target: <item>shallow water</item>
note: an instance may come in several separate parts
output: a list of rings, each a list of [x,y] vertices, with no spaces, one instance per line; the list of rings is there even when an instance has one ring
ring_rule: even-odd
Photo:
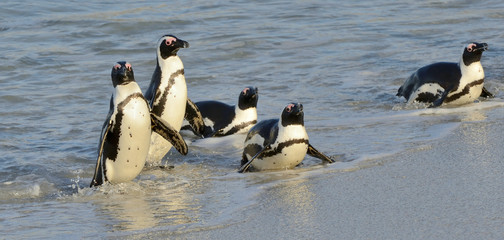
[[[96,1],[79,2],[57,1],[48,2],[10,1],[0,3],[0,90],[0,232],[7,238],[34,237],[121,237],[139,234],[145,236],[167,232],[186,232],[223,227],[240,220],[244,210],[252,208],[267,186],[303,180],[309,176],[354,171],[358,162],[390,155],[421,147],[444,136],[465,121],[485,121],[489,111],[502,111],[504,83],[502,26],[504,22],[503,3],[497,0],[475,4],[470,1],[448,1],[398,2],[381,0],[356,2],[294,1],[253,2],[195,1],[182,3],[154,2],[123,3]],[[285,105],[293,101],[303,103],[310,142],[320,150],[341,161],[331,165],[321,165],[319,160],[307,157],[302,166],[293,170],[238,175],[242,136],[200,140],[191,143],[189,156],[184,157],[173,151],[163,163],[164,167],[148,166],[134,182],[92,189],[87,188],[92,177],[101,126],[106,116],[111,92],[110,69],[116,61],[125,60],[132,64],[138,84],[145,90],[155,66],[155,44],[160,36],[169,32],[191,43],[190,48],[180,50],[179,55],[183,59],[190,98],[194,101],[217,100],[234,105],[242,88],[251,85],[259,88],[258,119],[277,118]],[[463,48],[470,41],[488,42],[489,50],[483,54],[482,62],[486,74],[485,85],[497,98],[457,108],[425,109],[421,106],[407,106],[394,95],[406,77],[419,67],[437,61],[458,61]]]

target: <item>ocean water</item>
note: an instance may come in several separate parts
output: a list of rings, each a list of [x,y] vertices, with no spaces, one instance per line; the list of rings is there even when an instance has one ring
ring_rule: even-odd
[[[423,147],[450,133],[463,122],[485,121],[489,111],[503,113],[504,67],[503,1],[407,1],[359,1],[187,1],[182,3],[161,1],[120,2],[112,1],[2,1],[0,8],[0,238],[112,238],[162,236],[226,227],[243,220],[244,212],[252,210],[265,188],[324,174],[340,174],[346,171],[359,171],[358,163]],[[193,101],[216,100],[235,105],[239,92],[247,85],[259,88],[258,119],[278,118],[284,106],[290,102],[302,102],[305,110],[305,121],[311,144],[339,162],[326,166],[317,159],[307,157],[301,166],[294,170],[238,174],[243,135],[215,139],[189,140],[189,155],[183,156],[172,150],[162,164],[163,168],[149,165],[133,182],[88,189],[95,166],[100,129],[107,114],[112,87],[109,72],[115,62],[123,60],[132,63],[137,82],[145,91],[155,66],[155,44],[163,34],[172,34],[189,42],[191,47],[178,52],[184,63],[189,96]],[[482,63],[486,73],[485,87],[497,97],[455,108],[425,109],[423,105],[406,106],[403,99],[395,97],[397,89],[409,75],[419,67],[438,61],[458,61],[463,48],[471,41],[486,42],[490,49],[483,54]]]

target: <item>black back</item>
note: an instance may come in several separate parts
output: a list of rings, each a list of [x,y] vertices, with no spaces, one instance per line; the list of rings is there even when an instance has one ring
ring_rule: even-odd
[[[407,100],[413,92],[420,87],[425,84],[432,83],[436,83],[445,89],[454,89],[458,88],[459,81],[462,75],[458,64],[449,62],[441,62],[428,65],[419,69],[408,78],[408,79],[398,91],[398,96],[404,96]]]
[[[148,100],[150,108],[151,107],[152,109],[152,107],[158,86],[159,86],[161,77],[161,70],[158,63],[156,63],[156,67],[153,74],[151,78],[151,81],[147,90],[144,95],[147,100]]]
[[[215,101],[202,101],[195,103],[200,111],[203,118],[207,118],[214,122],[213,130],[209,127],[205,125],[204,135],[207,136],[214,132],[212,131],[217,130],[225,127],[231,123],[235,117],[235,107],[221,102]]]
[[[259,134],[264,140],[263,146],[265,146],[271,144],[275,142],[278,135],[279,126],[278,128],[279,119],[269,119],[267,120],[262,120],[249,130],[248,135],[247,133],[246,141],[252,138],[254,135]]]

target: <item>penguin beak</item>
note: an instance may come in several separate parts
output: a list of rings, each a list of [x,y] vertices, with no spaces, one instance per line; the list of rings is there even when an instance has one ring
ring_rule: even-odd
[[[298,103],[296,104],[298,115],[303,113],[303,105],[300,103]]]
[[[175,46],[179,48],[189,48],[189,44],[188,42],[181,39],[179,39],[177,38],[176,44]]]
[[[117,70],[117,74],[120,76],[121,76],[125,77],[126,75],[126,67],[123,66]]]
[[[488,44],[486,43],[475,43],[476,45],[473,50],[473,51],[480,50],[478,51],[483,51],[488,50]]]

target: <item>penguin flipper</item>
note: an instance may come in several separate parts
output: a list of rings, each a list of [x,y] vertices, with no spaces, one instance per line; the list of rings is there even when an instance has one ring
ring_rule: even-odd
[[[313,157],[321,159],[321,160],[326,161],[330,163],[334,163],[335,161],[324,154],[320,152],[316,149],[310,144],[308,144],[308,147],[307,154]]]
[[[267,146],[263,148],[258,152],[247,162],[242,165],[238,171],[238,173],[242,173],[246,172],[254,160],[258,157],[264,152],[267,150],[271,149],[271,147],[272,146],[268,145]],[[243,163],[243,160],[242,161]]]
[[[90,187],[102,185],[103,183],[102,168],[102,164],[101,164],[103,152],[104,144],[106,140],[106,138],[112,126],[112,125],[109,121],[107,126],[104,131],[102,136],[98,153],[97,161],[93,178],[91,182]]]
[[[480,96],[480,97],[487,98],[494,98],[494,94],[490,93],[485,87],[483,87],[482,92]]]
[[[157,65],[155,70],[151,78],[151,81],[147,90],[144,95],[148,102],[150,107],[152,108],[155,100],[157,90],[161,80],[161,71],[159,65]]]
[[[441,106],[442,104],[445,100],[452,89],[453,88],[446,88],[440,97],[441,98],[439,98],[433,102],[432,103],[428,108],[432,108]]]
[[[205,127],[202,115],[195,103],[194,103],[189,99],[187,99],[185,116],[184,117],[189,123],[192,128],[194,133],[200,137],[204,136],[204,133]]]
[[[178,131],[173,128],[170,124],[158,116],[152,113],[151,114],[151,126],[153,131],[154,131],[171,143],[176,150],[183,155],[185,155],[188,153],[188,149],[187,145],[182,137]]]

